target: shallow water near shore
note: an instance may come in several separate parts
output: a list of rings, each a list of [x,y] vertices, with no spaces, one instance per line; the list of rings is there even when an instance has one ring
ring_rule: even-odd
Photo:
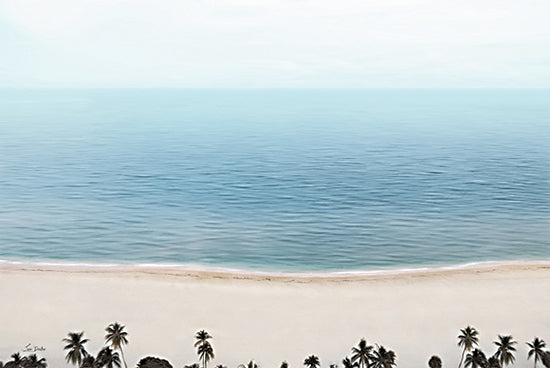
[[[304,271],[347,271],[463,264],[471,262],[550,259],[550,91],[546,90],[195,90],[1,90],[0,98],[0,260],[90,262],[97,264],[171,264],[259,270]]]

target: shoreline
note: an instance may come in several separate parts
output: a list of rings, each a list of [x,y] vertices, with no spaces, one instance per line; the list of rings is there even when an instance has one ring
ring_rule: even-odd
[[[550,261],[471,265],[460,268],[419,270],[398,273],[308,276],[284,275],[257,275],[171,268],[54,266],[0,263],[0,324],[4,332],[0,338],[0,360],[6,362],[11,354],[17,352],[26,355],[22,349],[29,344],[46,348],[37,355],[46,358],[50,367],[73,367],[65,363],[62,339],[70,332],[84,331],[89,353],[96,354],[103,347],[104,329],[111,322],[125,324],[130,342],[124,352],[130,368],[147,355],[165,358],[176,368],[196,362],[197,358],[193,345],[195,331],[206,329],[213,337],[212,343],[217,356],[208,367],[220,365],[233,368],[254,358],[260,368],[277,368],[285,359],[291,368],[302,368],[304,357],[314,354],[320,357],[322,367],[340,363],[362,337],[370,344],[380,344],[396,352],[398,367],[426,368],[430,355],[440,355],[446,367],[458,364],[461,351],[456,346],[459,329],[472,325],[480,331],[480,347],[490,355],[495,349],[493,342],[499,334],[512,334],[518,343],[516,368],[531,368],[533,362],[526,360],[526,343],[536,336],[548,340],[550,293],[543,292],[550,289]]]
[[[159,276],[166,275],[183,278],[216,279],[244,279],[260,281],[266,280],[275,281],[355,281],[403,277],[410,278],[428,276],[447,276],[476,273],[496,273],[516,270],[531,269],[545,269],[550,270],[550,260],[483,261],[444,266],[393,268],[387,268],[367,270],[313,271],[296,272],[292,271],[267,271],[199,265],[171,264],[160,264],[148,263],[144,264],[100,263],[36,261],[16,261],[0,260],[0,273],[15,271],[78,273],[107,274],[112,275],[129,273]]]

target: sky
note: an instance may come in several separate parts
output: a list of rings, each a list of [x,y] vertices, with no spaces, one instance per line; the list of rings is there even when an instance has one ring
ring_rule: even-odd
[[[0,0],[0,88],[18,87],[137,88],[158,87],[207,88],[550,88],[550,1],[546,0],[255,0],[95,0]]]

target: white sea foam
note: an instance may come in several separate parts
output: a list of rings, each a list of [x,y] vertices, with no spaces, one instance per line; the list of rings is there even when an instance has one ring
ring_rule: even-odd
[[[0,260],[0,266],[7,265],[26,267],[67,268],[77,269],[81,268],[94,269],[114,269],[127,270],[136,268],[145,270],[149,269],[158,271],[167,270],[174,270],[192,272],[210,272],[245,276],[286,277],[309,278],[344,277],[409,274],[426,272],[449,271],[467,269],[473,269],[486,266],[493,266],[550,265],[550,260],[523,260],[470,262],[452,265],[435,265],[431,267],[390,268],[357,270],[298,271],[290,270],[263,270],[227,267],[196,264],[162,263],[115,263],[81,262],[54,260]]]

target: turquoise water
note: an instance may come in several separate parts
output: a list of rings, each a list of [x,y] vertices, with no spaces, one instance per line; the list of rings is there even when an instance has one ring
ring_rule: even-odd
[[[151,263],[214,266],[261,270],[359,270],[446,265],[486,261],[550,259],[550,90],[1,90],[0,95],[0,259],[29,261],[44,260],[107,263]]]

